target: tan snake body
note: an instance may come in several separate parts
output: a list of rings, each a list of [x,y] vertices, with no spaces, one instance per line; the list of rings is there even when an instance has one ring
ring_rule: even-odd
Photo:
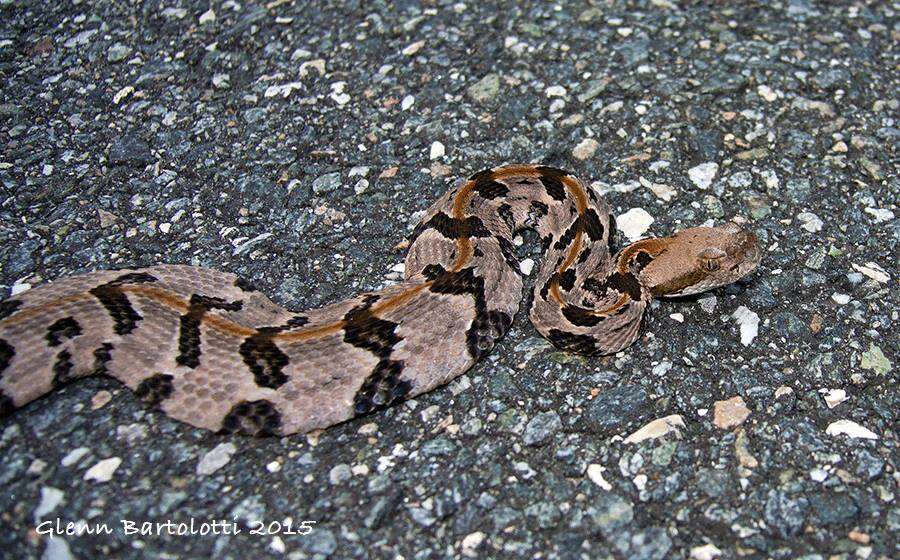
[[[535,285],[530,317],[537,330],[559,348],[585,354],[613,354],[636,340],[644,311],[651,297],[692,294],[735,281],[755,269],[761,256],[755,236],[731,223],[721,228],[689,228],[669,237],[638,240],[613,256],[610,247],[616,225],[605,201],[568,172],[538,165],[515,165],[481,171],[448,192],[430,207],[413,234],[405,264],[406,280],[385,289],[301,313],[285,310],[232,274],[182,265],[162,265],[133,270],[101,271],[62,279],[34,288],[0,303],[0,413],[9,413],[74,378],[102,373],[120,380],[142,399],[176,419],[210,430],[260,435],[308,432],[383,408],[435,388],[462,374],[492,348],[509,328],[521,302],[523,285],[512,241],[515,231],[534,227],[546,248]]]

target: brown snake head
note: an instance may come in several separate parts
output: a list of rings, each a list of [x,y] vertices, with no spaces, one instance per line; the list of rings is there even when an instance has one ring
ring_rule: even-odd
[[[754,271],[760,262],[761,254],[757,237],[751,232],[730,223],[721,227],[696,227],[683,230],[669,237],[641,240],[623,249],[619,257],[619,268],[629,268],[639,275],[641,283],[649,289],[654,297],[671,297],[691,295],[732,283]]]

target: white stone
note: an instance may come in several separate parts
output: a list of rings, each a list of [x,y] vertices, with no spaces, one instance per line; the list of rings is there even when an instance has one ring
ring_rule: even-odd
[[[815,482],[822,482],[826,480],[828,476],[828,472],[824,469],[818,467],[813,469],[809,472],[810,478]]]
[[[665,169],[670,166],[670,162],[665,160],[659,160],[650,164],[649,169],[655,173],[659,173],[660,171]]]
[[[264,93],[265,99],[281,95],[284,99],[288,97],[295,91],[304,87],[302,82],[291,82],[286,84],[269,86]]]
[[[93,480],[99,482],[106,482],[110,480],[115,472],[122,462],[121,458],[116,457],[112,457],[99,462],[85,472],[83,479],[86,480]]]
[[[772,190],[776,190],[779,186],[779,180],[777,175],[774,170],[763,170],[760,174],[763,178],[767,189]]]
[[[717,304],[717,300],[716,296],[712,295],[706,295],[698,300],[699,305],[704,312],[711,314],[715,311]]]
[[[547,88],[545,92],[548,97],[563,97],[568,93],[565,87],[558,85],[554,85],[556,86],[551,86]]]
[[[215,11],[212,9],[210,9],[205,12],[199,16],[198,23],[201,25],[215,21],[216,17]]]
[[[12,285],[10,296],[14,296],[29,290],[32,287],[30,283],[19,280]]]
[[[776,389],[775,394],[775,398],[777,399],[783,396],[792,394],[794,392],[792,388],[787,386],[781,386]]]
[[[656,197],[668,203],[678,192],[671,186],[664,184],[651,182],[643,177],[639,177],[640,184],[653,192]]]
[[[414,96],[410,95],[406,95],[401,102],[401,110],[405,111],[411,108],[414,104],[415,100]]]
[[[314,70],[320,75],[325,75],[325,63],[324,59],[316,59],[314,60],[306,61],[301,64],[299,70],[299,74],[301,78],[306,76],[312,71],[310,70]]]
[[[277,535],[273,537],[273,538],[269,546],[273,551],[279,554],[283,554],[286,549],[285,544],[281,538]]]
[[[47,486],[41,488],[41,500],[33,513],[33,518],[36,523],[42,518],[56,509],[62,501],[65,493],[56,488]]]
[[[747,347],[751,344],[758,334],[759,318],[758,314],[750,310],[744,306],[740,306],[733,312],[732,316],[736,321],[739,326],[740,330],[741,343]]]
[[[757,89],[758,94],[767,102],[772,102],[776,100],[778,96],[769,86],[763,84],[758,86]]]
[[[851,267],[866,276],[880,283],[887,283],[890,279],[890,277],[882,267],[876,263],[870,261],[864,266],[853,263]]]
[[[483,542],[486,534],[480,531],[476,531],[467,535],[462,539],[461,546],[463,554],[468,557],[474,557],[478,555],[476,550]]]
[[[631,208],[626,212],[616,217],[616,224],[618,229],[631,241],[637,241],[649,229],[650,225],[654,222],[654,218],[642,208]]]
[[[75,35],[66,41],[65,40],[64,46],[67,48],[72,48],[76,47],[80,45],[85,45],[89,43],[92,36],[98,33],[100,29],[92,29],[83,31]]]
[[[864,210],[867,214],[873,215],[875,223],[879,223],[888,221],[894,219],[894,213],[890,210],[886,209],[872,208],[871,207]]]
[[[655,439],[674,432],[676,435],[680,435],[679,428],[684,428],[685,424],[683,418],[679,415],[671,415],[651,421],[625,438],[624,443],[636,443],[650,439]]]
[[[266,468],[268,472],[273,473],[279,472],[282,468],[282,464],[280,462],[276,461],[272,461],[266,465]]]
[[[685,319],[684,315],[681,313],[673,313],[669,315],[670,318],[680,323],[683,323]]]
[[[612,113],[617,112],[622,109],[624,105],[624,101],[615,101],[603,107],[600,111],[600,115],[607,113]]]
[[[632,181],[610,185],[601,181],[595,181],[591,183],[591,188],[600,195],[604,195],[610,193],[628,193],[636,190],[642,185],[637,181]]]
[[[520,270],[523,275],[528,276],[531,274],[535,265],[535,261],[530,258],[526,258],[521,261],[519,266]]]
[[[236,446],[232,443],[228,442],[219,444],[201,458],[196,468],[196,474],[201,476],[210,475],[226,465],[230,461],[231,457],[237,450]]]
[[[639,492],[644,490],[648,481],[648,476],[645,474],[639,474],[634,477],[632,481],[636,488]]]
[[[80,447],[73,450],[66,455],[61,461],[61,465],[65,467],[71,466],[79,462],[85,455],[89,453],[90,449],[86,447]]]
[[[402,50],[402,54],[407,56],[411,56],[417,53],[425,44],[425,40],[421,40],[413,43],[409,45]]]
[[[434,141],[430,148],[430,159],[433,160],[443,157],[445,154],[445,147],[442,143],[438,141]]]
[[[717,173],[719,167],[717,163],[712,162],[708,162],[697,165],[688,171],[688,175],[691,181],[700,189],[705,190],[709,188]]]
[[[839,305],[846,305],[851,299],[850,295],[834,292],[831,297],[832,300]]]
[[[826,434],[834,436],[843,434],[852,438],[873,439],[878,439],[878,435],[853,421],[845,419],[841,419],[831,423],[826,429]]]
[[[341,81],[331,84],[332,93],[328,96],[340,106],[347,104],[350,100],[350,95],[344,92],[346,86],[346,82]]]
[[[361,426],[356,432],[362,435],[372,435],[378,432],[378,425],[375,423],[368,423]]]
[[[821,231],[823,226],[823,222],[816,214],[809,212],[801,212],[797,217],[801,222],[801,228],[809,232],[814,233]]]
[[[587,475],[590,480],[604,490],[608,491],[612,490],[612,485],[604,478],[603,473],[606,469],[602,465],[596,464],[590,464],[587,469]]]
[[[134,87],[130,86],[126,86],[122,88],[114,95],[113,100],[114,104],[118,104],[127,97],[135,91]]]
[[[705,545],[691,548],[690,555],[691,560],[713,560],[721,556],[722,552],[714,544],[710,543]]]
[[[599,147],[599,142],[592,138],[585,138],[574,148],[572,153],[575,158],[583,161],[593,156]]]
[[[40,560],[74,560],[67,543],[63,538],[56,536],[51,536],[47,539],[47,543]]]
[[[329,482],[333,485],[341,484],[352,477],[352,472],[347,464],[338,464],[331,469],[329,473]]]
[[[396,264],[391,268],[392,273],[393,272],[399,273],[401,274],[405,273],[405,262],[401,262]]]

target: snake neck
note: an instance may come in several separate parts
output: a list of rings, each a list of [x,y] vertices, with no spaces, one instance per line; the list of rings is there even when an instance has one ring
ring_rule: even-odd
[[[623,248],[614,259],[614,267],[611,273],[622,276],[631,275],[650,293],[657,295],[657,287],[652,279],[643,274],[644,269],[668,249],[668,238],[649,238],[637,241]]]

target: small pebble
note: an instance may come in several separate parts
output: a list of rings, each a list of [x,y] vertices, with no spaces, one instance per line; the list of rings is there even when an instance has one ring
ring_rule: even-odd
[[[572,154],[576,159],[584,161],[592,157],[598,149],[600,145],[598,141],[592,138],[586,138],[579,143],[573,150]]]
[[[232,456],[237,450],[236,446],[230,442],[218,444],[215,448],[203,455],[196,468],[196,474],[199,476],[207,476],[217,471],[229,463]]]
[[[832,300],[839,305],[845,305],[850,302],[851,298],[849,295],[835,292],[831,297]]]
[[[430,159],[434,160],[443,157],[445,154],[445,148],[443,144],[439,141],[435,141],[431,144],[430,151]]]
[[[651,439],[655,439],[670,433],[680,434],[679,428],[685,428],[685,424],[683,418],[679,415],[672,415],[654,420],[648,423],[625,438],[624,443],[636,443]]]
[[[714,425],[721,429],[729,429],[737,426],[743,423],[751,413],[749,409],[741,396],[736,396],[729,399],[715,402],[714,405],[714,417],[713,421]]]
[[[546,89],[546,93],[547,97],[564,97],[567,93],[566,88],[560,85],[551,86]]]
[[[74,465],[79,462],[82,458],[90,452],[90,449],[86,447],[80,447],[73,450],[66,455],[61,461],[61,466],[68,467]]]
[[[216,15],[214,10],[210,8],[199,16],[198,21],[199,25],[203,25],[214,22],[216,18]]]
[[[616,217],[616,223],[617,227],[626,237],[630,241],[635,241],[640,239],[654,221],[654,218],[645,210],[641,208],[631,208],[626,212]]]
[[[688,176],[697,188],[704,190],[709,188],[718,171],[719,165],[713,162],[709,162],[695,166],[688,171]]]
[[[115,457],[102,460],[86,471],[83,477],[84,480],[93,480],[97,482],[105,482],[109,481],[122,462],[121,458]]]
[[[523,275],[528,276],[532,273],[535,265],[535,261],[530,258],[526,258],[521,261],[519,265],[520,271]]]
[[[749,346],[757,336],[760,319],[758,314],[750,310],[744,306],[740,306],[733,312],[732,316],[739,326],[741,342],[744,346]]]
[[[826,434],[834,436],[841,435],[846,435],[852,438],[856,438],[878,440],[878,435],[857,423],[846,419],[841,419],[829,424],[826,429]]]
[[[801,228],[811,233],[816,233],[822,230],[824,223],[816,214],[809,212],[805,212],[798,214],[797,218],[801,223]]]
[[[604,490],[609,491],[613,489],[612,485],[604,478],[603,474],[606,470],[602,465],[596,464],[590,464],[588,467],[586,472],[589,479],[595,484]]]

